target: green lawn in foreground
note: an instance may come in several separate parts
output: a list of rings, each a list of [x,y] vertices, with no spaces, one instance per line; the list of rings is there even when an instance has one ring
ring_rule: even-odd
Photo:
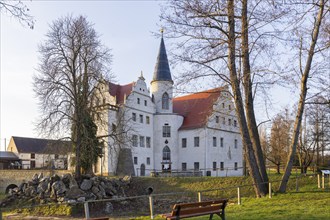
[[[288,220],[297,220],[295,219],[304,220],[330,220],[330,191],[321,192],[323,191],[315,192],[294,193],[278,194],[269,199],[268,197],[258,199],[252,198],[242,198],[242,205],[230,204],[226,207],[226,219],[231,220],[271,220],[275,219]],[[196,220],[204,220],[209,219],[209,216],[190,218]],[[221,218],[215,215],[214,220],[220,219]],[[159,215],[154,219],[162,219]],[[149,218],[141,218],[145,220]]]

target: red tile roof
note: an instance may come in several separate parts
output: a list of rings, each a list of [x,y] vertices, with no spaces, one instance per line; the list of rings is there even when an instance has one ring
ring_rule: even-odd
[[[186,129],[199,128],[205,126],[207,122],[208,117],[209,117],[213,110],[213,105],[215,101],[219,98],[221,92],[225,88],[218,88],[209,90],[196,93],[189,95],[176,98],[173,99],[173,112],[178,114],[184,116],[184,120],[182,125],[180,129]]]
[[[122,104],[124,103],[125,95],[128,96],[130,94],[131,94],[133,88],[134,82],[131,83],[126,85],[120,85],[109,82],[109,92],[111,96],[115,96],[116,98],[116,104]]]
[[[208,117],[209,117],[213,110],[213,105],[215,101],[219,98],[220,94],[225,88],[221,87],[196,93],[189,95],[178,97],[173,99],[173,112],[178,114],[184,116],[184,120],[182,125],[180,129],[189,129],[202,127],[206,125]],[[127,97],[131,93],[133,88],[134,82],[126,85],[121,85],[109,83],[109,92],[111,96],[115,96],[118,104],[124,104],[125,93]]]

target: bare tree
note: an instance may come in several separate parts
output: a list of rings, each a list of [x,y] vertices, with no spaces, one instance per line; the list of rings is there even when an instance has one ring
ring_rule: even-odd
[[[272,56],[268,54],[266,39],[274,37],[275,33],[271,31],[270,23],[286,13],[281,10],[277,10],[267,1],[251,1],[243,0],[221,1],[213,0],[201,1],[195,0],[187,1],[171,1],[167,6],[161,17],[166,22],[165,27],[167,36],[182,39],[178,44],[179,54],[175,54],[176,59],[192,66],[191,71],[186,71],[181,75],[182,82],[190,82],[208,77],[230,85],[235,104],[243,142],[249,169],[254,181],[256,196],[263,196],[268,192],[265,183],[268,179],[254,111],[254,99],[257,89],[274,83],[275,77],[269,77],[268,70]],[[262,56],[262,63],[255,62]],[[265,11],[265,8],[275,10]]]
[[[296,24],[304,24],[303,29],[305,32],[307,24],[300,22],[303,21],[310,21],[310,18],[314,18],[310,32],[307,28],[307,36],[300,36],[299,53],[299,66],[298,70],[301,77],[300,84],[300,96],[294,125],[292,141],[285,170],[285,172],[282,177],[281,183],[279,189],[280,192],[285,192],[288,181],[291,174],[293,163],[296,153],[302,118],[305,106],[306,99],[308,87],[307,84],[310,74],[313,70],[312,62],[314,57],[317,53],[329,48],[329,45],[325,45],[323,48],[317,44],[321,27],[323,23],[323,20],[328,13],[329,15],[329,6],[325,5],[329,2],[326,0],[319,0],[304,4],[299,4],[298,6],[302,7],[303,12],[301,17],[298,18]],[[311,43],[306,43],[304,39],[309,39]],[[300,11],[298,7],[296,7],[296,11]],[[307,47],[304,43],[309,44]],[[307,5],[310,8],[306,8]],[[299,27],[296,28],[299,30]],[[311,31],[312,33],[310,36]]]
[[[35,20],[34,20],[33,16],[30,15],[29,11],[30,11],[28,7],[21,1],[14,1],[4,0],[0,0],[0,11],[6,13],[10,16],[14,17],[14,18],[18,19],[19,22],[24,25],[28,25],[32,30],[34,27]]]
[[[277,173],[280,174],[280,168],[285,162],[288,152],[289,148],[292,129],[292,121],[288,116],[288,110],[285,111],[287,112],[278,114],[273,121],[271,131],[270,143],[270,147],[269,151],[267,155],[267,159],[277,166]]]
[[[297,149],[297,154],[301,171],[302,174],[307,173],[307,169],[311,164],[313,162],[315,151],[316,144],[315,143],[312,139],[311,132],[310,133],[309,127],[307,123],[307,115],[305,112],[304,117],[304,122],[301,127],[300,135],[298,144]]]
[[[82,159],[87,157],[80,154],[88,154],[93,162],[99,156],[100,150],[90,151],[96,148],[95,143],[96,134],[93,120],[93,113],[97,112],[97,108],[92,104],[92,100],[99,99],[103,97],[94,97],[98,89],[98,85],[101,80],[110,80],[110,69],[111,57],[109,49],[102,45],[97,34],[92,25],[85,17],[81,16],[75,17],[67,16],[54,21],[50,26],[50,30],[46,35],[46,40],[39,46],[40,60],[38,74],[34,76],[34,89],[37,96],[39,98],[42,115],[38,124],[38,128],[47,136],[58,133],[70,134],[74,146],[76,159],[75,170],[76,177],[80,177],[81,171]]]

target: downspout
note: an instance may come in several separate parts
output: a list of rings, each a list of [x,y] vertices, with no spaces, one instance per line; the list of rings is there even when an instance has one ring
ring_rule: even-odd
[[[205,175],[206,177],[207,170],[206,172],[207,166],[207,154],[208,156],[207,151],[207,136],[206,127],[204,127],[204,131],[205,133],[204,137],[205,141],[204,140],[205,144],[204,142],[205,146],[205,150],[204,163]]]

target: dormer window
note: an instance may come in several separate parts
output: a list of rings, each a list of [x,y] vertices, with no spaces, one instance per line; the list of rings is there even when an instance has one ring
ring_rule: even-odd
[[[165,92],[162,97],[162,109],[169,109],[169,95]]]

